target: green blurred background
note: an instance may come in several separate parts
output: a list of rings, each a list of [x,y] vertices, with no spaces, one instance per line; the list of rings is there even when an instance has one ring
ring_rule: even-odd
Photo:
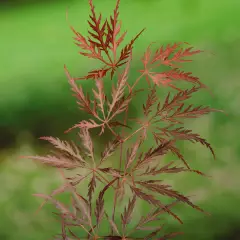
[[[51,169],[44,168],[28,160],[18,160],[19,155],[29,155],[38,154],[47,149],[37,138],[44,135],[69,138],[62,132],[84,117],[78,110],[70,91],[63,69],[65,63],[73,75],[78,76],[86,74],[91,68],[91,61],[80,56],[77,48],[73,43],[72,34],[66,21],[66,11],[68,7],[69,21],[79,32],[87,33],[88,0],[49,1],[25,0],[13,0],[11,1],[0,1],[0,109],[0,172],[1,189],[0,194],[0,239],[13,240],[17,239],[32,240],[48,239],[61,229],[51,216],[52,206],[47,206],[36,216],[35,211],[41,202],[30,195],[37,192],[48,193],[62,181]],[[198,176],[185,174],[167,180],[175,187],[189,195],[196,194],[194,201],[213,215],[209,218],[186,207],[177,209],[185,222],[182,227],[170,220],[166,223],[169,230],[185,231],[185,235],[177,239],[213,240],[240,239],[240,139],[240,78],[239,62],[240,48],[240,0],[122,0],[120,7],[120,17],[123,23],[123,29],[128,31],[126,42],[144,27],[148,28],[137,41],[134,51],[133,72],[142,67],[137,60],[151,41],[163,44],[179,41],[185,41],[200,49],[207,50],[192,63],[187,64],[187,68],[202,79],[213,91],[214,98],[204,93],[193,101],[212,105],[211,107],[224,109],[228,115],[220,114],[212,114],[198,120],[193,120],[188,127],[200,133],[212,143],[217,155],[217,161],[213,161],[208,151],[197,145],[184,144],[182,147],[186,157],[191,160],[192,166],[211,175],[212,179],[204,179]],[[115,4],[114,0],[95,1],[98,12],[111,13]],[[146,205],[138,208],[135,218],[146,211]],[[90,89],[88,83],[85,89]]]

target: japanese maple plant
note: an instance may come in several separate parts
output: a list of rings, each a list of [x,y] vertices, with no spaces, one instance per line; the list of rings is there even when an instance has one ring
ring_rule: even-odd
[[[211,112],[221,111],[205,106],[189,104],[189,100],[196,92],[209,88],[190,72],[185,72],[179,64],[192,61],[188,58],[203,51],[195,50],[186,43],[176,43],[158,47],[154,51],[151,43],[141,58],[142,69],[138,71],[140,76],[135,79],[129,77],[133,46],[144,30],[140,31],[127,45],[119,50],[120,46],[124,40],[126,32],[120,33],[121,23],[118,18],[120,0],[117,0],[115,8],[109,19],[103,20],[101,14],[97,16],[92,0],[89,0],[90,9],[89,34],[86,38],[71,26],[76,44],[81,50],[80,55],[97,60],[103,65],[89,72],[86,76],[74,78],[69,72],[65,65],[64,69],[73,93],[81,110],[86,112],[89,118],[81,121],[66,131],[78,130],[79,143],[65,141],[52,137],[43,137],[39,138],[52,143],[56,149],[54,154],[43,156],[23,156],[27,158],[36,160],[53,167],[60,171],[64,184],[49,195],[41,194],[34,195],[44,199],[44,203],[49,202],[53,203],[58,209],[57,218],[61,221],[62,231],[55,239],[110,239],[114,240],[141,239],[170,239],[178,236],[181,232],[168,233],[162,230],[163,226],[159,223],[160,215],[168,214],[182,224],[181,218],[173,212],[173,207],[181,202],[189,205],[199,211],[206,213],[191,201],[189,196],[184,195],[167,184],[163,182],[163,176],[184,172],[192,172],[205,176],[202,172],[191,168],[176,143],[182,140],[201,144],[208,148],[215,158],[214,152],[210,144],[198,134],[189,129],[185,128],[184,119],[198,118]],[[97,153],[94,147],[93,134],[96,130],[100,132],[96,137],[102,139],[103,133],[109,132],[112,138],[106,145],[102,152]],[[134,211],[139,201],[144,201],[150,206],[147,213],[131,223]],[[138,111],[142,112],[142,117],[131,117],[130,105],[137,96]],[[68,204],[56,199],[56,195],[66,192],[71,195]],[[83,81],[89,81],[93,83],[92,95],[83,91]],[[170,161],[162,158],[168,154],[176,157],[182,162],[181,166],[175,159]],[[106,191],[112,200],[106,208]],[[85,182],[88,190],[84,192],[79,186]],[[139,231],[143,231],[142,238],[134,237]],[[109,227],[109,233],[103,233],[106,223]],[[106,84],[112,84],[110,90],[106,91]],[[159,93],[164,88],[172,91]],[[162,197],[168,197],[169,201],[164,201]],[[153,144],[148,150],[149,142]],[[146,151],[141,150],[145,147]]]

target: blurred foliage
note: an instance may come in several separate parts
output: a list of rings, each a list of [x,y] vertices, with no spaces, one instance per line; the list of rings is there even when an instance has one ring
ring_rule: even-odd
[[[60,229],[51,216],[52,208],[47,206],[38,215],[34,215],[39,203],[31,194],[37,192],[49,193],[60,181],[51,171],[28,162],[16,159],[19,155],[37,153],[43,150],[30,148],[25,142],[31,145],[39,144],[37,137],[45,135],[63,136],[62,132],[85,117],[77,108],[75,101],[71,94],[63,69],[65,63],[74,76],[84,75],[87,71],[91,70],[94,63],[76,54],[79,50],[73,43],[72,35],[65,17],[67,6],[69,15],[69,21],[75,28],[83,33],[87,33],[88,1],[17,1],[0,2],[0,27],[1,31],[0,46],[1,57],[0,86],[0,148],[16,144],[15,149],[2,151],[1,158],[0,181],[4,183],[1,189],[0,206],[1,221],[0,228],[0,239],[12,240],[19,239],[47,239]],[[207,51],[192,63],[186,64],[186,69],[198,76],[213,90],[214,99],[206,92],[196,96],[195,101],[211,105],[212,107],[224,109],[229,116],[217,113],[205,118],[189,122],[188,127],[200,133],[212,143],[217,155],[217,161],[213,162],[209,153],[199,146],[193,148],[188,144],[182,146],[185,154],[191,161],[192,166],[213,176],[212,180],[190,175],[178,176],[170,181],[180,190],[196,195],[196,202],[212,214],[210,218],[182,206],[177,210],[186,222],[183,226],[176,225],[170,218],[168,229],[185,231],[185,235],[180,239],[212,240],[217,239],[236,239],[233,234],[238,235],[240,218],[239,199],[240,141],[238,140],[240,132],[239,123],[240,83],[239,79],[240,23],[240,2],[236,0],[193,0],[151,0],[132,1],[122,0],[120,11],[123,29],[129,30],[126,40],[127,43],[142,27],[147,27],[146,32],[137,40],[134,52],[134,59],[131,78],[137,77],[137,70],[141,68],[138,62],[148,44],[154,41],[160,44],[178,41],[186,41],[197,47]],[[116,1],[111,0],[94,1],[99,12],[110,13]],[[140,110],[137,98],[131,110]],[[145,204],[135,214],[135,220],[144,210]],[[89,82],[84,82],[84,89],[90,90],[91,86]],[[69,138],[75,134],[65,136]]]

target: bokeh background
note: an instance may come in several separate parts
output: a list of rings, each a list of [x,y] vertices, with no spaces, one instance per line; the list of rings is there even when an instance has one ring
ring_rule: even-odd
[[[38,240],[47,239],[60,230],[59,226],[51,215],[52,206],[45,206],[39,214],[34,214],[40,202],[30,194],[38,192],[48,193],[61,183],[61,179],[52,169],[44,168],[28,160],[19,159],[19,155],[34,155],[46,151],[46,145],[42,145],[38,137],[48,135],[69,138],[62,132],[84,117],[78,110],[70,91],[63,69],[65,63],[73,75],[85,75],[91,68],[89,61],[77,54],[78,50],[73,43],[72,35],[65,16],[68,7],[69,21],[75,28],[83,33],[87,33],[88,0],[49,1],[27,0],[13,0],[11,1],[0,1],[0,142],[0,240],[22,239],[27,240]],[[186,41],[196,47],[207,51],[191,63],[187,67],[213,90],[214,98],[205,93],[194,100],[226,111],[228,115],[215,113],[201,119],[192,121],[188,127],[200,133],[212,143],[218,159],[214,161],[208,151],[200,146],[186,144],[181,147],[193,167],[212,175],[210,180],[198,176],[186,174],[168,180],[178,189],[190,195],[196,195],[194,201],[213,215],[209,218],[188,208],[177,209],[185,222],[182,227],[169,219],[166,225],[171,230],[184,231],[185,235],[177,239],[216,240],[235,240],[240,239],[240,98],[240,70],[239,66],[240,44],[240,0],[122,0],[120,8],[120,17],[123,23],[123,29],[128,30],[127,41],[145,26],[147,30],[137,41],[134,50],[133,72],[141,66],[137,60],[151,41],[163,44],[179,41]],[[114,0],[95,1],[97,9],[106,14],[112,11],[115,4]],[[140,206],[136,214],[144,213],[146,206]],[[87,82],[86,89],[91,89]]]

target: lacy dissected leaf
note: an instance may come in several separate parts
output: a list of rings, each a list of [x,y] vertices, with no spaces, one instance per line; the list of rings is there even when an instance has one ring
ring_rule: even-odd
[[[44,164],[54,167],[59,168],[74,169],[81,166],[76,160],[73,160],[65,157],[61,157],[59,158],[55,156],[49,155],[45,155],[47,156],[24,156],[21,158],[33,159],[31,160],[36,160]]]
[[[102,220],[104,213],[104,195],[105,193],[109,188],[118,178],[115,178],[105,186],[102,191],[100,191],[99,195],[96,201],[95,216],[96,216],[97,226],[99,226],[99,225]]]
[[[133,49],[133,45],[137,39],[143,32],[145,29],[141,30],[136,36],[136,37],[131,40],[130,43],[125,46],[121,51],[121,53],[116,65],[118,67],[126,63],[125,60],[130,56]]]
[[[196,54],[203,52],[200,50],[190,51],[194,48],[190,47],[185,49],[181,48],[177,51],[176,50],[184,43],[180,42],[180,43],[168,44],[165,49],[164,46],[161,46],[155,53],[152,59],[151,64],[156,63],[154,62],[160,61],[160,63],[164,65],[173,66],[173,62],[180,62],[193,61],[189,59],[187,60],[183,58],[191,56],[193,55]]]
[[[176,140],[169,140],[171,143],[171,145],[169,145],[169,151],[170,151],[180,159],[185,165],[189,170],[191,169],[189,165],[182,154],[181,153],[180,151],[175,145]],[[162,137],[162,134],[157,133],[153,132],[152,133],[157,144],[160,142],[162,144],[166,143],[166,139]]]
[[[176,68],[169,71],[165,72],[162,73],[165,78],[173,80],[183,80],[191,83],[196,84],[200,87],[204,88],[207,87],[203,84],[201,82],[198,77],[192,76],[192,72],[186,72],[182,71],[179,69]]]
[[[98,102],[98,105],[97,105],[100,109],[105,119],[105,114],[104,105],[106,97],[104,93],[104,87],[103,80],[101,79],[97,79],[95,81],[98,92],[97,90],[96,92],[93,88],[93,91],[95,98]]]
[[[160,207],[166,212],[172,216],[178,221],[182,224],[183,223],[181,219],[175,214],[166,206],[163,205],[160,201],[156,199],[153,195],[144,193],[141,189],[136,187],[130,186],[131,189],[134,194],[136,194],[136,196],[152,205],[157,206],[155,207]]]
[[[149,190],[153,192],[158,193],[162,195],[168,196],[168,197],[177,199],[178,200],[189,205],[194,208],[202,212],[204,212],[202,209],[192,203],[187,197],[172,189],[170,185],[166,185],[157,183],[154,183],[154,181],[137,181],[136,183]]]
[[[97,225],[98,227],[103,217],[104,213],[104,201],[103,199],[99,199],[99,197],[96,201],[95,215],[96,217]]]
[[[66,219],[70,219],[74,221],[78,222],[78,223],[77,227],[78,226],[82,228],[87,232],[88,232],[85,227],[81,224],[81,220],[80,222],[79,220],[76,215],[75,215],[71,212],[69,210],[65,205],[55,199],[50,196],[43,194],[35,194],[33,195],[44,199],[46,200],[44,201],[48,201],[52,202],[61,213],[61,216],[63,216],[65,220]]]
[[[156,115],[158,115],[164,112],[168,112],[172,110],[176,107],[181,105],[183,101],[185,101],[191,97],[193,93],[197,92],[200,88],[195,86],[190,89],[187,89],[177,93],[173,96],[172,100],[170,100],[170,91],[168,94],[163,103],[162,108],[160,103],[158,104],[157,109]]]
[[[108,167],[110,168],[98,168],[98,170],[104,173],[111,175],[111,176],[120,178],[121,177],[123,173],[122,171],[111,167],[112,168]]]
[[[163,105],[159,103],[158,103],[156,112],[153,118],[154,119],[153,123],[159,123],[162,121],[175,124],[183,124],[182,119],[197,118],[210,113],[213,112],[222,112],[222,110],[214,109],[207,106],[195,106],[194,108],[193,104],[187,105],[183,102],[184,100],[189,98],[193,92],[197,92],[198,88],[192,88],[192,89],[181,92],[180,91],[177,95],[176,94],[170,102],[169,98],[170,94],[168,94]],[[159,121],[156,117],[160,117]]]
[[[83,158],[80,153],[80,149],[72,142],[72,145],[66,141],[63,141],[58,138],[50,137],[43,136],[43,137],[38,138],[40,139],[48,141],[52,144],[57,148],[64,152],[68,153],[69,155],[74,157],[74,158],[78,159],[81,164],[82,164],[86,163],[84,159]]]
[[[180,127],[172,129],[171,128],[175,126],[173,125],[168,125],[167,127],[163,128],[156,128],[160,130],[162,134],[164,134],[169,137],[170,136],[174,137],[176,139],[183,140],[187,140],[194,143],[194,142],[198,142],[207,147],[211,152],[215,159],[215,154],[213,149],[209,143],[198,134],[197,133],[193,133],[192,130],[184,129],[184,127]]]
[[[94,121],[93,119],[89,119],[89,121],[83,120],[77,124],[76,124],[72,127],[65,131],[65,133],[67,133],[71,131],[72,129],[79,128],[84,128],[88,129],[97,128],[103,126],[103,124],[99,124]]]
[[[66,67],[67,66],[64,66],[65,72],[68,78],[70,86],[71,86],[71,90],[72,90],[74,94],[73,96],[78,100],[77,103],[80,107],[80,109],[90,114],[95,117],[97,117],[97,113],[91,108],[91,102],[89,96],[90,95],[86,95],[85,97],[82,87],[83,86],[78,86],[74,80],[70,75]]]
[[[139,71],[141,75],[130,86],[129,79],[129,74],[133,48],[136,39],[143,33],[144,29],[118,52],[118,48],[125,38],[127,31],[121,33],[121,22],[119,18],[119,10],[120,0],[116,0],[116,5],[110,18],[103,19],[101,14],[97,14],[92,0],[88,0],[90,8],[88,36],[85,37],[70,26],[73,32],[76,45],[81,48],[80,55],[97,60],[103,65],[92,69],[83,77],[73,78],[65,66],[64,67],[71,89],[80,109],[89,114],[90,118],[81,121],[66,131],[68,132],[76,128],[80,128],[81,148],[72,143],[52,137],[43,137],[39,139],[48,140],[58,151],[52,155],[42,156],[30,156],[26,157],[57,168],[64,179],[64,184],[52,192],[49,196],[42,194],[36,194],[46,201],[51,201],[61,213],[55,214],[61,219],[62,231],[56,239],[76,239],[137,240],[129,237],[133,231],[144,231],[149,233],[146,237],[142,236],[139,240],[149,239],[162,240],[172,238],[182,233],[171,233],[159,237],[159,232],[163,226],[146,226],[160,220],[163,213],[167,213],[181,223],[181,219],[171,209],[178,203],[185,203],[202,212],[203,210],[191,202],[189,198],[162,182],[160,174],[174,174],[182,172],[194,172],[200,175],[205,176],[202,172],[190,168],[179,148],[175,145],[178,140],[185,140],[195,143],[200,143],[210,149],[213,155],[215,154],[210,144],[198,134],[182,126],[184,119],[197,118],[208,113],[219,111],[206,106],[200,106],[188,105],[185,101],[190,100],[193,94],[203,88],[208,88],[192,72],[182,70],[178,64],[191,61],[190,57],[202,52],[191,47],[184,47],[182,42],[161,46],[154,52],[149,45],[142,59],[143,69]],[[90,133],[91,128],[100,128],[102,134],[106,128],[114,135],[114,139],[103,149],[98,163],[96,165],[94,148]],[[146,91],[147,99],[139,98],[138,106],[143,109],[143,119],[135,119],[135,123],[140,124],[140,127],[127,135],[124,131],[126,127],[132,130],[128,125],[129,117],[129,106],[134,96],[141,91]],[[137,199],[145,201],[153,207],[145,216],[141,216],[140,220],[130,233],[125,233],[132,218]],[[109,219],[104,204],[105,194],[111,187],[114,191],[112,215]],[[121,234],[115,220],[115,214],[127,195],[129,201],[121,215],[122,230]],[[85,80],[93,78],[95,86],[92,90],[93,95],[83,90],[83,85],[77,84],[75,80]],[[52,196],[69,191],[71,198],[69,209]],[[180,167],[173,161],[163,163],[162,158],[169,152],[178,157],[186,166]],[[105,237],[99,234],[104,213],[108,221],[111,233]],[[160,85],[172,88],[174,94],[169,93],[163,97],[163,101],[158,99],[157,89]],[[149,138],[149,132],[154,137],[156,144],[146,151],[140,151],[143,142]],[[62,169],[83,168],[87,171],[73,176],[65,177]],[[105,161],[117,151],[120,145],[119,169],[115,164]],[[109,96],[104,87],[104,82],[108,72],[110,73],[112,87]],[[81,193],[81,188],[77,189],[77,185],[89,176],[88,191]],[[69,228],[81,228],[87,233],[87,238],[81,238]],[[95,206],[93,206],[93,196],[100,181],[104,186],[97,197]],[[140,89],[134,88],[144,76],[148,84],[148,88]],[[178,88],[178,82],[185,82],[194,86],[185,90]],[[160,199],[164,196],[177,201],[166,205]],[[131,138],[137,138],[131,147],[126,142]],[[124,65],[123,70],[116,79],[112,77]],[[121,127],[123,131],[119,135],[115,131],[114,127]],[[92,165],[84,160],[88,157],[92,159]],[[130,187],[130,196],[126,194]],[[155,69],[163,66],[164,70]],[[100,167],[103,162],[106,166]]]
[[[127,148],[126,159],[126,164],[125,169],[127,170],[133,162],[135,159],[138,152],[139,148],[143,142],[143,140],[142,139],[138,139],[140,140],[136,141],[132,148],[128,149]]]
[[[118,121],[112,121],[108,123],[109,126],[112,127],[110,126],[115,127],[119,126],[127,128],[132,129],[131,127]]]
[[[56,195],[63,193],[67,190],[68,186],[68,184],[65,184],[56,189],[52,191],[52,193],[48,196],[52,198]],[[38,211],[41,210],[42,207],[47,203],[49,199],[47,197],[46,200],[42,203],[38,209]]]
[[[104,51],[107,52],[107,47],[108,47],[105,43],[104,38],[107,21],[104,21],[104,23],[102,23],[102,15],[100,14],[98,18],[95,12],[95,8],[93,4],[92,0],[89,0],[89,1],[91,12],[90,18],[92,22],[88,21],[88,23],[90,27],[92,30],[92,32],[88,31],[88,32],[90,35],[90,37],[88,37],[89,42],[93,44],[94,48],[96,47],[98,50],[98,52]]]
[[[107,144],[104,150],[101,154],[101,158],[100,163],[102,163],[104,161],[114,153],[117,149],[121,142],[121,137],[119,136],[118,135],[115,139]]]
[[[164,86],[169,86],[173,88],[174,88],[172,84],[171,85],[172,80],[165,75],[167,74],[161,73],[153,73],[155,74],[150,74],[148,75],[152,80],[154,84],[155,85],[160,86],[160,84]],[[177,89],[176,86],[175,88]]]
[[[154,84],[160,86],[160,85],[164,86],[168,86],[179,91],[183,90],[172,84],[172,81],[177,80],[182,80],[196,84],[197,84],[203,88],[206,88],[206,86],[200,82],[199,78],[192,76],[190,72],[185,72],[179,69],[175,64],[175,62],[188,62],[193,60],[186,60],[185,57],[193,56],[192,55],[203,52],[200,50],[196,50],[192,51],[193,48],[191,47],[184,49],[179,47],[184,43],[180,42],[181,43],[168,44],[166,47],[162,46],[159,49],[158,48],[153,56],[150,48],[151,44],[148,47],[142,59],[143,64],[145,68],[141,71],[145,77],[150,86],[150,82],[149,78],[151,78]],[[161,65],[165,65],[171,67],[176,67],[169,71],[161,72],[157,72],[149,71]]]
[[[178,173],[182,172],[186,170],[184,167],[180,167],[172,166],[174,163],[174,161],[172,161],[166,164],[162,167],[159,168],[158,165],[156,166],[151,167],[149,166],[146,168],[144,172],[139,175],[140,176],[149,176],[147,175],[155,176],[159,174],[166,173]]]
[[[177,156],[180,160],[182,160],[185,165],[189,170],[190,168],[190,166],[189,165],[182,154],[181,153],[179,149],[173,145],[172,145],[170,149],[173,154]]]
[[[184,103],[182,103],[169,118],[198,118],[202,116],[203,115],[209,114],[211,112],[216,112],[221,110],[213,109],[211,108],[207,106],[208,107],[201,106],[193,107],[193,104],[188,105],[185,109],[184,107]]]
[[[151,120],[151,123],[158,124],[162,122],[164,122],[176,124],[180,124],[183,122],[180,122],[177,118],[173,117],[175,112],[183,105],[184,105],[183,101],[188,100],[186,99],[190,98],[192,93],[197,91],[200,88],[197,88],[193,87],[192,89],[179,92],[170,100],[170,92],[165,99],[163,104],[162,105],[160,101],[157,105],[156,111],[154,115]]]
[[[77,185],[84,180],[87,176],[88,175],[83,176],[79,174],[78,173],[76,177],[68,178],[65,179],[70,180],[70,184],[73,186],[76,186]]]
[[[157,61],[161,61],[162,64],[166,64],[168,59],[170,56],[182,43],[181,42],[179,43],[174,43],[173,45],[169,44],[168,44],[165,49],[164,46],[162,46],[158,49],[156,51],[151,62],[151,64],[155,63]]]
[[[92,0],[89,0],[90,8],[91,12],[90,16],[90,21],[88,21],[89,27],[90,25],[89,35],[87,38],[88,40],[81,34],[75,30],[72,26],[70,26],[75,36],[76,43],[75,44],[85,51],[83,52],[79,52],[80,54],[89,58],[97,59],[106,65],[101,69],[105,69],[101,71],[104,77],[108,71],[111,70],[111,78],[112,80],[115,70],[119,67],[126,63],[125,61],[129,56],[133,48],[133,45],[138,37],[140,36],[144,29],[132,39],[130,43],[125,46],[121,51],[120,57],[117,59],[117,49],[121,43],[124,39],[127,32],[127,30],[119,36],[121,28],[121,23],[118,19],[119,13],[119,8],[120,0],[117,1],[112,17],[111,15],[109,20],[102,21],[102,15],[97,16],[95,11],[95,7]],[[95,79],[100,74],[100,70],[94,70],[91,72],[89,72],[87,76],[76,78],[76,80],[81,79]],[[104,52],[108,60],[107,61],[102,57],[102,52]],[[109,55],[111,50],[113,56]]]
[[[107,28],[108,30],[106,39],[107,45],[108,45],[110,50],[113,52],[114,58],[116,58],[117,49],[118,47],[124,39],[127,32],[126,31],[117,39],[121,29],[121,24],[118,19],[119,13],[119,8],[120,0],[117,0],[115,9],[112,16],[110,16],[110,22],[111,23],[107,22]]]
[[[149,223],[153,223],[151,222],[157,221],[159,220],[159,216],[162,214],[166,213],[166,211],[161,207],[157,207],[159,208],[153,208],[146,216],[142,216],[136,227],[136,229],[142,230],[144,225],[148,224]],[[172,204],[167,204],[165,207],[169,209],[170,209],[175,206],[175,205],[179,203],[179,200],[177,200],[171,203]]]
[[[144,54],[144,55],[141,60],[144,66],[144,70],[140,70],[140,72],[144,72],[147,73],[148,71],[148,65],[150,61],[152,53],[151,50],[151,45],[154,43],[151,43],[147,48]]]
[[[105,69],[103,68],[99,69],[97,69],[95,70],[89,71],[87,75],[83,77],[79,77],[73,79],[75,80],[81,80],[94,79],[94,80],[103,78],[104,77],[105,77],[110,68]]]
[[[115,106],[115,105],[124,95],[124,91],[126,87],[126,83],[128,78],[128,74],[131,60],[131,55],[128,60],[124,70],[122,74],[119,77],[117,83],[117,87],[115,88],[113,84],[112,87],[112,101],[109,107],[108,115],[109,117],[112,111]]]
[[[152,111],[152,109],[151,109],[155,103],[156,103],[158,99],[156,93],[156,85],[154,85],[154,86],[151,90],[151,91],[148,95],[148,97],[145,105],[143,105],[144,115],[147,117]]]
[[[142,159],[142,155],[140,155],[139,159],[136,164],[134,168],[134,170],[141,169],[143,167],[147,164],[151,163],[154,159],[156,157],[165,155],[170,149],[172,142],[173,141],[166,141],[162,143],[157,147],[155,149],[151,148],[149,149],[143,158]]]
[[[160,84],[164,86],[170,86],[170,87],[179,91],[183,91],[182,89],[178,88],[174,85],[172,83],[173,81],[177,81],[181,80],[195,84],[202,88],[207,88],[207,86],[202,83],[199,79],[200,78],[190,75],[193,73],[189,72],[180,71],[182,70],[176,68],[174,68],[176,69],[172,69],[172,70],[159,73],[153,73],[149,74],[149,75],[155,84],[159,86]]]
[[[193,47],[191,47],[184,49],[182,48],[175,53],[171,60],[171,61],[180,62],[189,62],[193,60],[187,59],[183,59],[183,58],[195,55],[196,54],[202,53],[204,51],[200,50],[193,50],[192,52]]]
[[[121,218],[123,226],[124,231],[124,233],[127,225],[128,224],[129,224],[132,218],[133,211],[136,203],[136,196],[134,195],[131,201],[130,199],[127,207],[127,209],[125,206],[124,211],[124,212],[125,213],[121,214]]]
[[[68,236],[66,229],[67,226],[65,222],[65,217],[62,213],[60,216],[61,216],[61,224],[62,226],[61,231],[62,229],[61,234],[57,234],[56,236],[61,236],[61,237],[62,240],[66,240],[69,239]],[[80,239],[69,229],[68,228],[70,235],[74,237],[73,239]],[[58,238],[55,238],[55,240],[59,240],[60,238],[56,237]]]
[[[84,198],[79,194],[78,194],[74,188],[71,188],[72,190],[73,197],[77,205],[81,211],[82,215],[83,213],[84,215],[88,221],[89,226],[92,227],[92,221],[91,217],[90,206],[87,200]]]
[[[171,146],[173,141],[166,141],[164,142],[157,147],[152,151],[151,152],[149,155],[150,157],[154,157],[163,155],[167,153],[169,151],[170,147]]]
[[[101,52],[96,52],[94,46],[91,42],[88,42],[84,36],[80,33],[75,30],[71,25],[70,27],[74,34],[75,35],[74,40],[76,41],[75,44],[83,50],[87,51],[85,52],[79,52],[80,54],[89,58],[98,59],[102,58],[101,57]]]
[[[97,185],[96,181],[95,172],[94,174],[93,172],[92,177],[88,185],[88,192],[89,202],[91,205],[92,197],[92,196],[96,187],[96,183]]]
[[[131,94],[130,94],[127,96],[123,96],[117,101],[116,102],[113,108],[112,109],[112,116],[110,117],[111,119],[123,112],[126,111],[132,99],[132,98],[136,92],[135,92]]]
[[[42,198],[45,200],[51,201],[56,207],[57,208],[62,212],[60,213],[67,215],[65,214],[70,215],[71,215],[71,214],[65,205],[58,201],[52,197],[44,194],[33,194],[34,196]]]
[[[84,147],[86,151],[86,155],[92,158],[93,158],[94,154],[94,148],[91,136],[90,135],[88,128],[81,128],[79,134],[78,134],[79,136],[82,141]]]

